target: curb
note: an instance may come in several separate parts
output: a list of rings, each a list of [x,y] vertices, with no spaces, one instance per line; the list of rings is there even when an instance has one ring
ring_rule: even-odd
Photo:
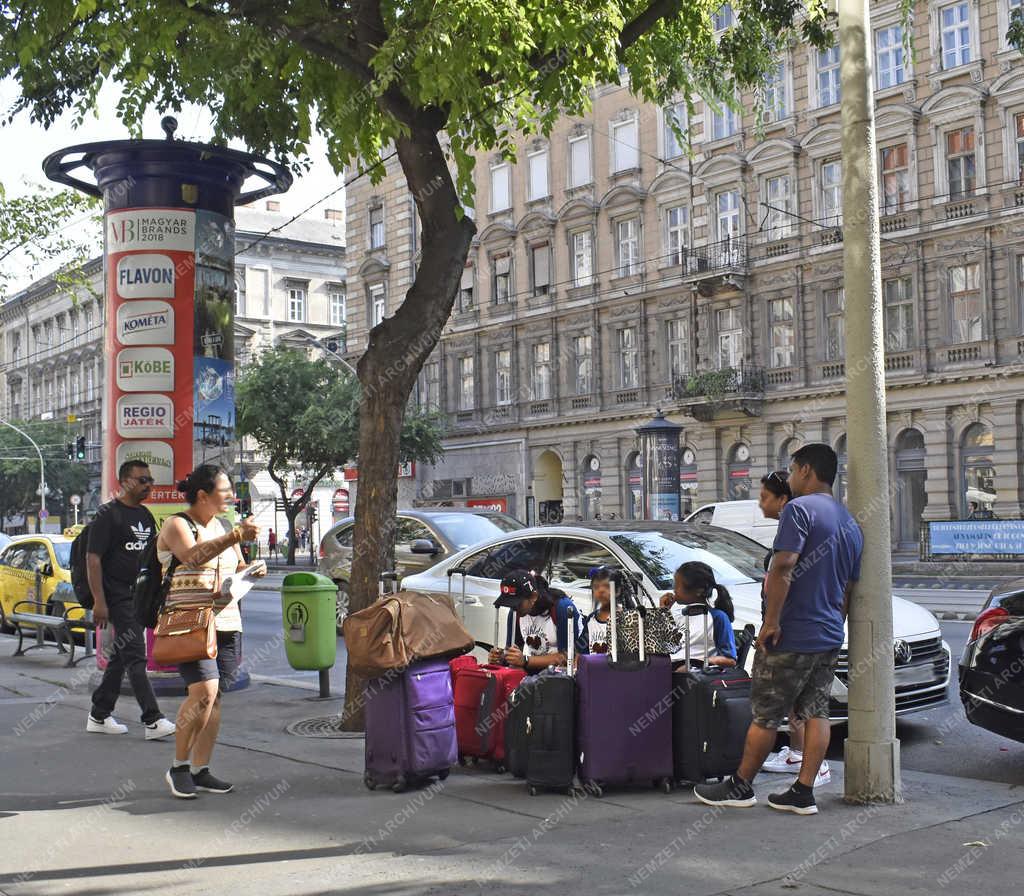
[[[939,620],[970,621],[974,621],[978,614],[976,613],[944,611],[933,611]]]

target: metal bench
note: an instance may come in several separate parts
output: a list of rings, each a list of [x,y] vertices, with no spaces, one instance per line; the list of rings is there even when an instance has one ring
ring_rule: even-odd
[[[20,656],[32,649],[55,646],[60,653],[69,653],[67,667],[75,666],[80,660],[95,656],[95,624],[84,607],[76,606],[67,609],[60,615],[49,614],[47,604],[36,600],[22,600],[16,604],[7,620],[16,627],[19,640],[15,656]],[[76,661],[74,634],[78,629],[84,632],[84,654]],[[25,635],[35,634],[35,643],[24,648]],[[53,635],[54,643],[47,643],[45,638],[47,631]],[[70,649],[65,649],[65,639]]]

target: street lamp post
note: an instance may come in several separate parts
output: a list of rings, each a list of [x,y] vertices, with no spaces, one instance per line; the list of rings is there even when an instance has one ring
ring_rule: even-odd
[[[901,801],[899,745],[895,730],[895,715],[889,476],[888,469],[878,193],[874,120],[870,14],[867,0],[838,0],[839,21],[843,181],[843,254],[846,319],[846,374],[849,506],[864,532],[865,542],[860,577],[852,596],[849,619],[849,733],[845,743],[845,796],[852,801]]]
[[[41,532],[42,521],[46,514],[45,502],[46,494],[44,460],[41,451],[35,441],[25,432],[13,424],[1,418],[0,423],[8,427],[24,437],[30,442],[37,453],[40,465],[40,478],[39,482],[40,508],[39,515],[37,516],[36,533]]]

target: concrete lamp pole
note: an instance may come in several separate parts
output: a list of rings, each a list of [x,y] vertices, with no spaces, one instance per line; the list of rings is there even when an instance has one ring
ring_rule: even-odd
[[[889,477],[887,444],[877,166],[874,120],[869,0],[838,0],[839,22],[843,182],[843,249],[846,331],[846,371],[849,507],[865,534],[861,576],[852,596],[849,623],[849,725],[845,748],[845,797],[852,802],[901,802],[899,746],[895,731],[895,715]]]
[[[36,442],[25,432],[16,426],[5,420],[0,419],[0,423],[8,427],[28,440],[36,450],[40,465],[40,479],[39,483],[40,505],[40,511],[37,517],[37,524],[36,531],[41,533],[43,517],[45,516],[46,494],[44,462],[42,454]]]

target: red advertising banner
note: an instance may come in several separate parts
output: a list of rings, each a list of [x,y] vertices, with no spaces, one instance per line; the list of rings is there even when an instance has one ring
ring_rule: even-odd
[[[473,508],[490,510],[505,513],[507,512],[507,499],[503,497],[499,498],[468,499],[465,506]]]
[[[149,501],[153,503],[181,503],[182,497],[174,485],[191,470],[193,450],[193,351],[195,276],[196,212],[186,209],[131,209],[107,213],[105,220],[106,261],[105,280],[106,319],[105,438],[103,489],[104,498],[118,491],[117,468],[127,459],[140,459],[148,464],[155,482]]]

